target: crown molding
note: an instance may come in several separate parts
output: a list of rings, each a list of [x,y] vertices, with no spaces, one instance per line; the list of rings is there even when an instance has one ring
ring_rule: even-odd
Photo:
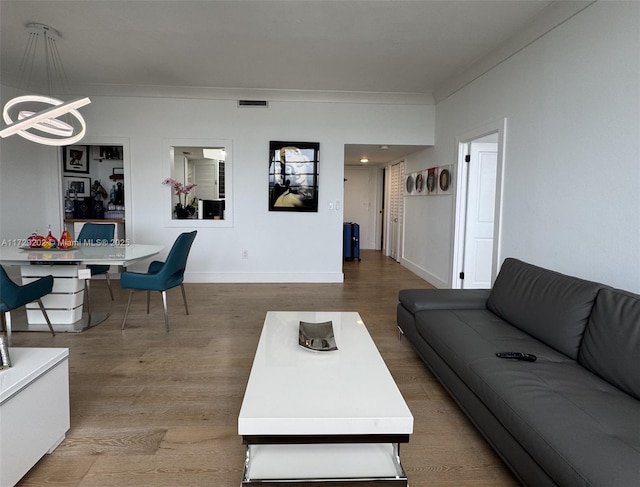
[[[239,100],[259,100],[289,102],[348,103],[377,104],[412,105],[434,105],[434,99],[431,93],[411,93],[335,91],[290,90],[268,89],[256,89],[213,87],[202,87],[146,85],[108,84],[69,84],[67,96],[103,96],[126,97],[229,100],[235,102]],[[13,89],[19,90],[12,81],[10,76],[2,75],[2,86],[7,94]]]

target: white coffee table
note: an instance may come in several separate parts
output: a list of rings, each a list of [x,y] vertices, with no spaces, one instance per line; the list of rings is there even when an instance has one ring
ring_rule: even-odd
[[[268,482],[333,482],[378,481],[392,485],[407,485],[407,477],[400,463],[399,444],[408,442],[413,429],[413,417],[358,313],[352,312],[268,312],[264,323],[238,420],[238,431],[247,447],[245,467],[242,486]],[[299,321],[314,322],[332,321],[338,350],[326,352],[309,351],[298,344]]]

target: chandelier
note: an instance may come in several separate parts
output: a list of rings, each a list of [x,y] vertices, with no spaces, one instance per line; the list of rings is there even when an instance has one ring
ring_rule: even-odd
[[[16,134],[30,141],[46,145],[59,146],[72,144],[82,139],[86,131],[86,123],[77,109],[90,103],[90,99],[86,97],[73,99],[66,102],[53,97],[54,84],[60,87],[61,91],[65,90],[67,83],[66,76],[56,42],[60,35],[58,31],[47,25],[38,23],[30,23],[26,25],[29,32],[29,39],[23,55],[18,74],[18,85],[28,92],[32,88],[31,83],[37,56],[41,45],[43,52],[44,69],[47,87],[48,96],[30,94],[16,97],[10,100],[5,104],[2,115],[7,126],[0,131],[0,137],[4,138]]]

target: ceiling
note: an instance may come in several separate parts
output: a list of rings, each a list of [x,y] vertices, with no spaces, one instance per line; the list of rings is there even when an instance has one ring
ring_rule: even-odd
[[[408,155],[424,148],[424,146],[408,145],[383,145],[361,144],[347,144],[345,147],[345,165],[352,165],[362,166],[361,158],[365,157],[368,159],[367,166],[378,165],[382,165],[399,160]]]
[[[225,1],[77,0],[0,0],[0,72],[3,85],[14,87],[19,84],[16,76],[28,37],[27,22],[48,24],[61,33],[58,45],[70,87],[88,95],[113,93],[157,96],[161,87],[173,89],[228,89],[280,93],[284,91],[419,96],[432,101],[432,93],[523,29],[552,2],[539,0],[350,0],[229,0]],[[395,149],[377,153],[372,145],[369,158],[373,162],[398,154]],[[346,151],[359,161],[363,146]]]

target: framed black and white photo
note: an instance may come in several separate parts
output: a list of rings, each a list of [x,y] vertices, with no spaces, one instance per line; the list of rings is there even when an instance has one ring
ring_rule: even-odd
[[[63,172],[68,173],[89,173],[89,169],[88,146],[67,146],[63,148]]]
[[[78,197],[87,197],[91,196],[91,178],[87,177],[77,177],[73,176],[67,177],[66,175],[63,179],[64,187],[64,191],[69,191],[69,194],[72,198],[74,195]]]
[[[270,141],[269,158],[269,211],[318,212],[318,176],[319,154],[319,143],[305,142],[290,142]]]

